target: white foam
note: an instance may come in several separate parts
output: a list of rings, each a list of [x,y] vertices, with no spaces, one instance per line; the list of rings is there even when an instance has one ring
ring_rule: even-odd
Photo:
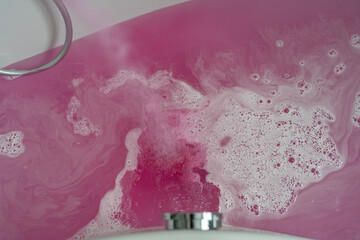
[[[116,75],[111,78],[107,80],[107,82],[104,86],[100,87],[99,91],[104,94],[108,94],[112,91],[118,88],[123,85],[128,81],[132,81],[137,80],[146,84],[146,79],[144,76],[133,71],[125,70],[120,70]]]
[[[360,36],[357,34],[353,34],[352,36],[351,34],[350,40],[350,42],[349,40],[351,46],[357,49],[360,49]]]
[[[72,123],[75,135],[76,134],[78,134],[82,136],[88,136],[92,134],[95,134],[95,136],[99,136],[101,131],[99,126],[94,125],[89,118],[88,118],[84,116],[78,116],[78,112],[80,108],[81,104],[78,98],[74,96],[73,96],[70,101],[68,105],[68,109],[66,113],[66,117],[69,122]]]
[[[360,127],[360,92],[358,92],[355,97],[354,104],[353,104],[351,120],[354,126],[356,127]]]
[[[149,87],[153,89],[159,89],[164,90],[171,93],[170,99],[167,99],[168,103],[172,101],[176,105],[181,107],[192,108],[199,108],[203,106],[205,102],[203,97],[205,96],[188,84],[178,79],[174,79],[172,73],[164,70],[160,70],[155,73],[148,79],[146,80],[145,84]]]
[[[78,98],[74,96],[71,97],[73,98],[71,98],[69,103],[68,106],[72,110],[76,112],[79,108],[81,105],[81,104]]]
[[[193,88],[189,85],[182,81],[176,80],[174,82],[176,90],[173,96],[173,100],[177,103],[178,103],[185,107],[192,108],[198,108],[202,107],[205,102],[203,94]]]
[[[339,64],[335,66],[334,71],[335,74],[338,75],[342,74],[345,70],[346,69],[346,65],[343,63],[339,63]]]
[[[120,184],[121,180],[124,176],[127,171],[131,171],[136,169],[137,165],[137,156],[139,152],[139,147],[137,141],[142,131],[141,129],[137,128],[129,131],[126,137],[125,141],[125,145],[128,150],[124,169],[120,171],[116,178],[115,183],[115,188],[107,193],[105,195],[101,200],[100,205],[99,211],[96,217],[88,224],[80,230],[72,237],[70,238],[71,240],[86,239],[100,237],[103,235],[108,234],[129,230],[131,226],[128,226],[119,219],[114,220],[114,215],[119,213],[121,210],[120,206],[122,197],[123,195],[122,188]]]
[[[76,78],[72,80],[72,84],[74,87],[78,87],[83,81],[84,83],[84,79],[82,78]]]
[[[201,107],[204,103],[204,96],[198,91],[193,88],[189,85],[182,81],[173,78],[172,74],[173,73],[165,70],[160,70],[154,73],[151,77],[147,79],[142,75],[132,71],[125,70],[121,70],[114,77],[108,80],[105,86],[100,87],[100,92],[107,94],[113,90],[121,86],[130,80],[137,80],[143,83],[144,85],[153,89],[158,89],[167,90],[167,92],[171,92],[173,102],[182,106],[183,107],[193,108],[197,108]]]
[[[2,155],[11,158],[15,158],[24,153],[25,151],[25,146],[24,146],[22,141],[23,141],[24,134],[22,132],[18,131],[14,131],[4,134],[0,134],[0,155]]]
[[[228,209],[235,205],[242,204],[252,213],[259,214],[263,212],[278,213],[284,213],[295,200],[297,191],[311,183],[321,180],[324,175],[341,167],[342,159],[333,140],[328,134],[329,129],[328,122],[335,122],[335,116],[326,109],[319,107],[304,109],[292,104],[279,104],[275,106],[275,112],[264,110],[250,109],[246,106],[254,104],[255,93],[243,94],[247,92],[238,90],[241,94],[228,92],[211,102],[208,109],[204,112],[194,114],[186,119],[182,129],[191,129],[183,133],[185,137],[197,141],[207,143],[208,169],[210,173],[209,180],[220,186],[223,196],[230,193],[232,201],[222,201],[222,209]],[[229,190],[228,185],[236,185],[238,191]],[[227,137],[231,139],[225,145],[220,142]]]
[[[154,89],[159,89],[163,88],[173,82],[173,78],[172,73],[164,70],[159,70],[150,77],[147,81],[147,86],[148,86]]]
[[[284,42],[281,40],[277,40],[275,44],[276,44],[276,47],[281,48],[284,46]]]
[[[76,134],[82,135],[83,136],[87,136],[93,133],[97,136],[100,134],[100,129],[91,122],[88,118],[84,117],[83,116],[80,120],[76,121],[73,122],[74,132]]]

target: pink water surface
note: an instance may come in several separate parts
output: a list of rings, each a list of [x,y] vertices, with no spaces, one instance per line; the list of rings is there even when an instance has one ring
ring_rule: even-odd
[[[221,211],[224,215],[224,225],[260,229],[318,239],[360,239],[360,45],[360,1],[291,1],[287,0],[265,1],[209,1],[190,2],[151,13],[109,28],[74,42],[68,56],[56,67],[41,73],[9,80],[0,79],[0,239],[82,239],[147,227],[162,226],[161,213],[181,211]],[[24,67],[44,62],[56,53],[56,49],[14,65]]]

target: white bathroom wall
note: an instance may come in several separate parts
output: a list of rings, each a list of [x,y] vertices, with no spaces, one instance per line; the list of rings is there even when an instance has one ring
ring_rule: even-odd
[[[63,44],[65,33],[65,29],[62,17],[52,0],[0,0],[0,67],[4,67],[10,64]],[[72,19],[74,31],[74,39],[80,38],[115,24],[158,9],[187,1],[188,0],[63,0],[66,6]]]

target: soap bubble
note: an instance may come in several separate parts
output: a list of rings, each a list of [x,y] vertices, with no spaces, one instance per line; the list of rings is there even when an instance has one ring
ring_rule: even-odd
[[[276,42],[276,46],[279,48],[283,47],[284,46],[284,42],[281,40],[277,40]]]

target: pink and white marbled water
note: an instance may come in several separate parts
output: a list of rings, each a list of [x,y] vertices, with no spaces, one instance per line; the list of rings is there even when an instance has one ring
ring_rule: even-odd
[[[360,20],[358,16],[360,1],[214,1],[190,2],[151,13],[117,25],[74,42],[68,56],[56,67],[35,75],[19,77],[10,81],[2,78],[0,84],[0,239],[82,239],[147,227],[162,226],[161,213],[172,211],[222,211],[226,225],[261,229],[318,239],[360,239],[360,233],[360,146]],[[14,65],[24,67],[45,61],[56,53],[56,49]]]

